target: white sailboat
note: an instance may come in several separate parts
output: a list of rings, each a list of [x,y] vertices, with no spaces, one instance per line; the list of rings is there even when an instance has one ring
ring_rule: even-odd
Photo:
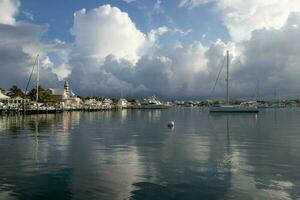
[[[127,108],[128,105],[128,101],[126,99],[122,98],[120,99],[119,99],[117,103],[117,107],[118,109],[122,109]]]
[[[118,110],[119,109],[123,109],[128,107],[128,101],[124,98],[123,97],[123,87],[121,90],[121,97],[118,101],[116,106]]]
[[[227,49],[227,66],[226,89],[226,104],[215,106],[208,107],[210,112],[233,113],[257,113],[258,111],[257,106],[252,104],[247,104],[243,103],[239,105],[230,105],[229,92],[229,52]]]

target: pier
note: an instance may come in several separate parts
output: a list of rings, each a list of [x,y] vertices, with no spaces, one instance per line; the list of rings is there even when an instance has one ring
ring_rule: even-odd
[[[66,109],[60,108],[55,109],[51,108],[45,109],[46,108],[36,109],[24,109],[26,110],[20,109],[6,109],[0,108],[0,115],[19,115],[24,114],[22,115],[40,114],[54,114],[66,112],[80,111],[85,112],[105,111],[112,110],[116,110],[116,107],[106,108],[108,107],[103,107],[101,108],[64,108]]]

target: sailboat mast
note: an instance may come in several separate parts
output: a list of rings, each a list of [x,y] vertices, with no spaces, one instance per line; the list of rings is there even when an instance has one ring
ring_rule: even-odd
[[[274,91],[274,102],[278,101],[277,100],[277,88],[275,86]]]
[[[38,106],[38,102],[39,88],[39,53],[37,56],[37,78],[36,93],[36,98],[37,108]]]
[[[227,104],[229,104],[229,50],[227,50],[227,70],[226,85],[226,94]]]
[[[123,87],[121,87],[121,99],[123,99]]]
[[[258,79],[257,84],[257,95],[256,100],[259,101],[260,101],[260,82]]]

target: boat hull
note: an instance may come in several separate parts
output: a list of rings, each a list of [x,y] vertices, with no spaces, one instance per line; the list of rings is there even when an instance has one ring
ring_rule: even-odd
[[[226,106],[221,106],[219,107],[210,107],[209,110],[211,112],[228,113],[257,113],[260,111],[256,108],[254,107],[242,107],[228,106],[224,107]]]
[[[161,104],[150,104],[146,105],[142,105],[138,108],[143,109],[164,109],[168,108],[168,106]]]

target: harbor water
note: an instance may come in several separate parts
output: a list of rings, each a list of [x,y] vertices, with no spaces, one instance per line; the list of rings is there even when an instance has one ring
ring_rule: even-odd
[[[0,116],[0,200],[47,199],[144,199],[148,200],[161,199],[286,199],[300,199],[300,108],[262,109],[259,114],[209,114],[208,110],[203,108],[172,108],[163,110],[132,110],[89,112],[72,112],[57,114],[17,116]],[[169,129],[167,125],[169,121],[174,121],[175,126]]]

